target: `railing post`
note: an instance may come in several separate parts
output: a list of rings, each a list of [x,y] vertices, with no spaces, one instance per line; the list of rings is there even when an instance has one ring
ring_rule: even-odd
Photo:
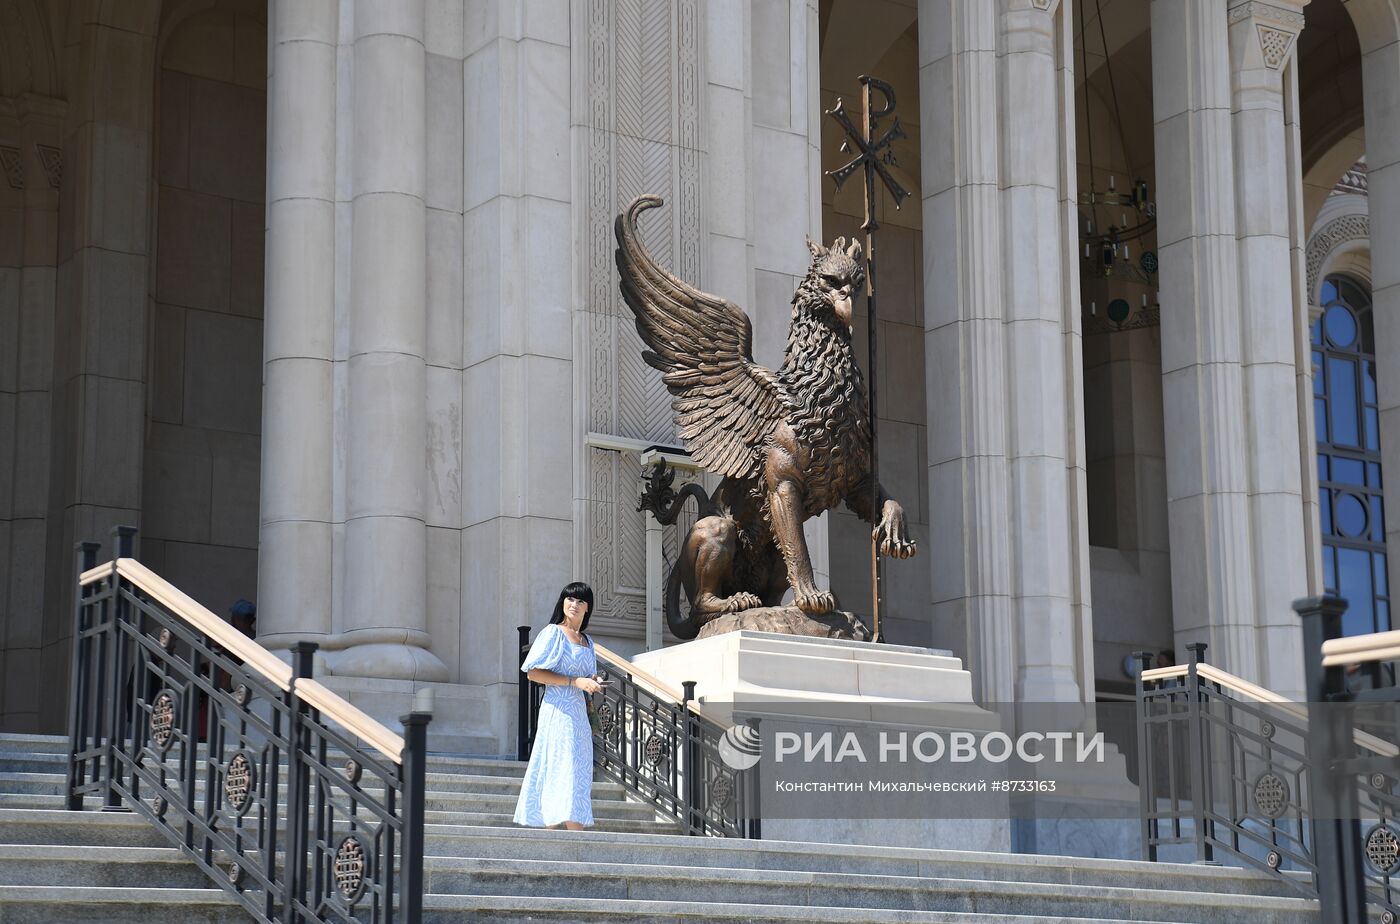
[[[107,782],[103,811],[124,811],[116,784],[121,772],[121,766],[116,755],[120,740],[126,733],[122,719],[122,707],[125,689],[123,679],[119,674],[119,652],[121,645],[120,623],[126,609],[121,600],[117,565],[118,559],[133,557],[133,539],[137,531],[135,527],[118,525],[111,528],[113,551],[113,568],[111,582],[112,596],[108,621],[106,663],[107,687],[105,691],[107,712],[107,741],[105,750]]]
[[[1354,777],[1336,768],[1336,762],[1350,757],[1353,749],[1353,726],[1351,712],[1344,707],[1324,716],[1319,713],[1346,693],[1345,667],[1323,668],[1322,643],[1341,635],[1341,620],[1348,602],[1334,595],[1299,599],[1292,605],[1302,620],[1304,671],[1308,702],[1323,707],[1313,712],[1308,723],[1308,750],[1312,765],[1310,789],[1312,807],[1313,855],[1316,859],[1321,918],[1329,924],[1361,924],[1367,920],[1358,802]]]
[[[69,753],[66,778],[66,802],[68,810],[81,810],[83,799],[73,791],[84,781],[76,756],[80,749],[80,741],[84,736],[84,719],[88,678],[84,669],[84,654],[90,642],[82,637],[85,589],[79,582],[79,576],[95,566],[100,543],[93,541],[83,541],[76,544],[76,561],[73,645],[73,655],[70,668],[69,699]]]
[[[1140,662],[1136,684],[1136,701],[1138,752],[1137,763],[1141,818],[1141,843],[1143,859],[1156,862],[1157,856],[1155,837],[1158,833],[1155,823],[1156,798],[1154,790],[1149,748],[1149,737],[1147,733],[1147,706],[1145,682],[1142,675],[1152,666],[1154,655],[1149,651],[1136,651],[1133,656]]]
[[[683,787],[688,834],[703,833],[700,821],[703,817],[700,760],[700,749],[690,704],[694,698],[696,681],[689,680],[682,683],[683,697],[681,706],[684,741],[686,779]]]
[[[530,685],[531,683],[523,673],[518,673],[518,712],[517,735],[517,761],[526,761],[529,756],[529,723],[532,700]],[[521,625],[516,628],[519,634],[518,651],[518,667],[523,667],[530,645],[531,625]]]
[[[1207,806],[1212,804],[1207,763],[1207,737],[1209,733],[1201,709],[1203,697],[1198,667],[1204,660],[1204,654],[1209,646],[1203,642],[1194,642],[1185,646],[1190,653],[1187,678],[1188,684],[1187,692],[1189,723],[1189,737],[1194,753],[1191,765],[1193,825],[1196,832],[1197,862],[1213,862],[1213,846],[1208,842],[1207,821]]]
[[[414,711],[400,718],[404,731],[405,745],[402,755],[402,766],[404,790],[402,853],[402,905],[404,924],[421,924],[423,891],[425,787],[426,759],[426,730],[432,716],[429,712]]]
[[[319,645],[309,641],[300,641],[291,645],[293,680],[287,699],[289,719],[288,738],[288,788],[286,860],[285,899],[283,903],[283,922],[294,924],[300,920],[295,904],[305,901],[309,819],[308,770],[304,752],[307,740],[305,726],[308,709],[298,695],[296,681],[313,677],[313,656]]]
[[[134,558],[134,538],[137,533],[137,527],[117,525],[110,530],[113,538],[113,546],[114,558]]]
[[[747,826],[746,836],[751,839],[761,839],[762,835],[761,828],[761,777],[760,772],[761,760],[746,771],[742,771],[748,776],[748,788],[751,795],[749,802],[749,816]],[[755,742],[761,742],[760,718],[749,718],[746,723],[752,729]]]

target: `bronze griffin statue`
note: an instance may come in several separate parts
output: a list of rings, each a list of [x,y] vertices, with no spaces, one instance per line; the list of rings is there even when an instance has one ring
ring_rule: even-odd
[[[873,526],[881,554],[906,559],[916,552],[902,507],[880,488],[877,511],[871,481],[871,434],[866,387],[851,345],[853,297],[865,278],[860,243],[838,238],[830,249],[809,240],[811,266],[793,296],[790,328],[783,364],[776,373],[753,362],[751,321],[744,311],[728,300],[699,291],[660,267],[639,241],[637,215],[663,203],[658,196],[638,196],[614,222],[621,293],[635,316],[647,363],[663,373],[681,439],[699,466],[723,478],[709,498],[694,484],[677,497],[666,472],[656,471],[642,505],[671,522],[687,495],[701,500],[700,516],[685,539],[666,588],[666,615],[672,634],[681,639],[695,638],[706,623],[743,611],[779,607],[789,586],[799,613],[757,624],[777,631],[868,637],[854,616],[844,628],[830,620],[838,600],[816,586],[802,524],[841,503]],[[681,619],[678,592],[682,584],[690,602],[690,617]],[[812,625],[794,627],[793,616]]]

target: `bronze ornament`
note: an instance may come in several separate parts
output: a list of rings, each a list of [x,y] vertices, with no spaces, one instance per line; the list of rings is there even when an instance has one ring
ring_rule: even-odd
[[[240,816],[244,814],[252,804],[252,798],[256,785],[256,774],[252,758],[247,752],[239,751],[232,756],[225,772],[224,789],[226,804]]]
[[[168,749],[173,741],[176,721],[176,707],[174,695],[168,690],[161,690],[152,702],[149,722],[151,738],[162,752]]]
[[[346,902],[353,904],[363,895],[366,880],[369,875],[369,851],[363,839],[353,833],[343,838],[335,852],[332,872],[337,891]]]

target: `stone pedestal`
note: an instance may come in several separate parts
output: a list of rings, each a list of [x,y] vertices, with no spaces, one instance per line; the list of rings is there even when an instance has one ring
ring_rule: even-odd
[[[951,744],[956,732],[984,733],[1064,730],[1092,737],[1093,713],[1069,703],[1000,704],[1005,714],[982,708],[972,700],[973,679],[960,660],[944,650],[741,630],[637,655],[633,665],[677,690],[690,680],[706,713],[723,722],[759,718],[763,749],[775,744],[774,728],[833,732],[833,751],[838,751],[848,730],[864,741],[867,759],[832,770],[802,771],[795,771],[792,779],[896,780],[900,777],[937,784],[1018,779],[1055,780],[1055,791],[1011,794],[979,791],[968,804],[949,812],[930,806],[928,813],[982,815],[987,817],[875,817],[901,813],[890,804],[853,800],[850,805],[874,807],[868,817],[797,818],[763,813],[763,838],[854,844],[896,845],[1110,857],[1133,855],[1138,834],[1137,789],[1128,783],[1123,755],[1105,743],[1102,763],[1077,764],[932,761],[891,768],[869,747],[872,739],[933,732]],[[761,801],[772,806],[771,787],[789,771],[766,755],[759,766]],[[948,795],[898,795],[901,800],[949,799]]]
[[[696,698],[722,715],[733,707],[804,704],[802,715],[838,719],[861,718],[873,721],[903,721],[899,707],[959,707],[968,710],[969,720],[980,711],[972,703],[971,676],[947,650],[741,630],[639,654],[632,659],[636,666],[680,690],[683,681],[696,681]]]
[[[973,704],[971,677],[959,660],[944,650],[741,630],[641,654],[632,659],[636,666],[679,690],[685,681],[696,681],[696,695],[708,714],[727,722],[736,715],[838,729],[880,727],[950,730],[995,730],[1001,726],[1000,717]],[[764,839],[1007,851],[1011,844],[1009,812],[994,818],[763,818]]]

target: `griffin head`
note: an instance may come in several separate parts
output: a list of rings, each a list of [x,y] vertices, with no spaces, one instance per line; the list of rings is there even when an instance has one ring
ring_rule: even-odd
[[[808,238],[807,245],[812,257],[808,273],[799,288],[794,300],[803,300],[807,309],[819,311],[828,307],[840,322],[847,327],[851,325],[854,294],[864,281],[864,272],[861,243],[853,237],[848,246],[845,237],[838,237],[829,248]]]

